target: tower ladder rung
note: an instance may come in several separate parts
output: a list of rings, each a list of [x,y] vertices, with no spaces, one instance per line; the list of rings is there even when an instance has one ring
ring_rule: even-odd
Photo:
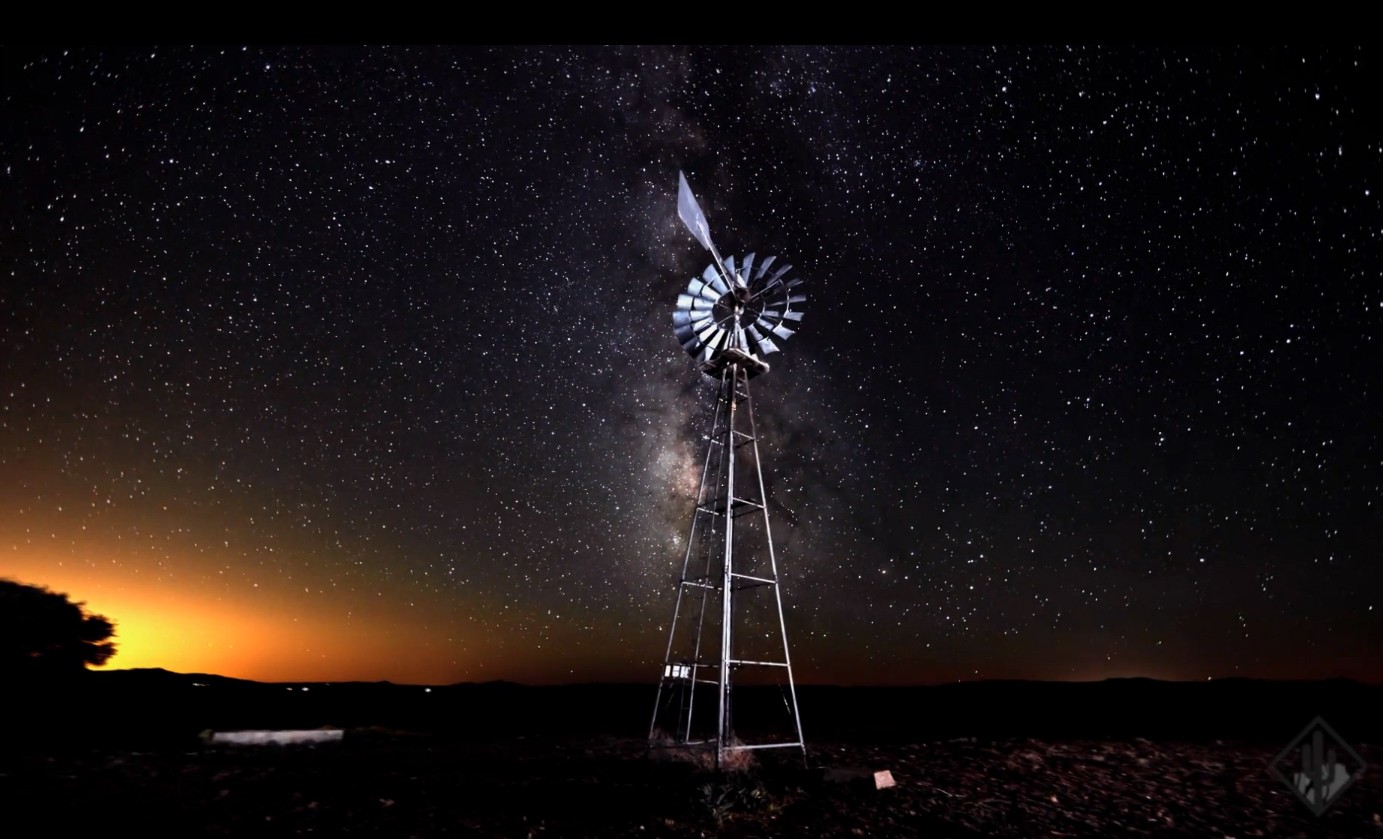
[[[755,510],[764,510],[764,505],[760,502],[748,498],[734,497],[730,506],[732,512],[749,508]],[[708,502],[697,506],[697,511],[710,513],[716,515],[724,515],[725,511],[724,498],[716,498]]]

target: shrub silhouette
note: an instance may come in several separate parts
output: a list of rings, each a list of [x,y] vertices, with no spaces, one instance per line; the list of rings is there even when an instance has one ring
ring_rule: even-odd
[[[43,587],[0,578],[0,672],[36,677],[60,676],[83,671],[88,665],[102,665],[116,652],[116,645],[111,639],[115,633],[114,624],[104,616],[87,612],[84,603],[71,601],[68,596]]]

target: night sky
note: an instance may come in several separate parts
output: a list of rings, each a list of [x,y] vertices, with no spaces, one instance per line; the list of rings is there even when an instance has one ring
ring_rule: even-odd
[[[1383,677],[1383,361],[1378,54],[1363,48],[276,48],[271,47],[4,48],[0,130],[0,576],[50,586],[116,621],[121,651],[110,664],[271,680],[657,682],[700,462],[696,443],[713,392],[671,333],[675,296],[710,260],[677,217],[677,171],[687,172],[722,254],[778,254],[807,284],[806,318],[753,388],[797,682],[916,683],[999,678]]]

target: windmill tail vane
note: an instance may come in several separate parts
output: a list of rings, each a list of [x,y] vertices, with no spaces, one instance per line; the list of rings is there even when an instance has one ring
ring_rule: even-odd
[[[701,245],[710,252],[723,277],[728,279],[730,275],[726,269],[723,261],[711,238],[708,222],[683,173],[679,171],[679,187],[678,210],[679,218]]]

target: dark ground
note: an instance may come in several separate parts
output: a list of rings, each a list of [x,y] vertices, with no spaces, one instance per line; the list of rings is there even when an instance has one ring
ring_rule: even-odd
[[[383,685],[313,686],[313,691],[157,673],[108,675],[60,690],[22,694],[0,753],[0,806],[7,815],[5,837],[108,833],[139,836],[734,836],[1104,837],[1108,836],[1383,837],[1383,741],[1379,737],[1380,688],[1349,683],[1239,683],[1237,687],[1140,682],[1069,685],[997,683],[916,689],[802,689],[810,767],[789,751],[757,752],[754,766],[720,775],[687,761],[648,752],[641,732],[647,688],[621,686],[559,688],[477,685],[433,689]],[[1269,762],[1319,713],[1371,767],[1318,818],[1268,771]],[[312,746],[212,746],[197,736],[204,729],[323,727],[345,727],[343,741]],[[898,786],[875,791],[868,772],[890,770]]]

